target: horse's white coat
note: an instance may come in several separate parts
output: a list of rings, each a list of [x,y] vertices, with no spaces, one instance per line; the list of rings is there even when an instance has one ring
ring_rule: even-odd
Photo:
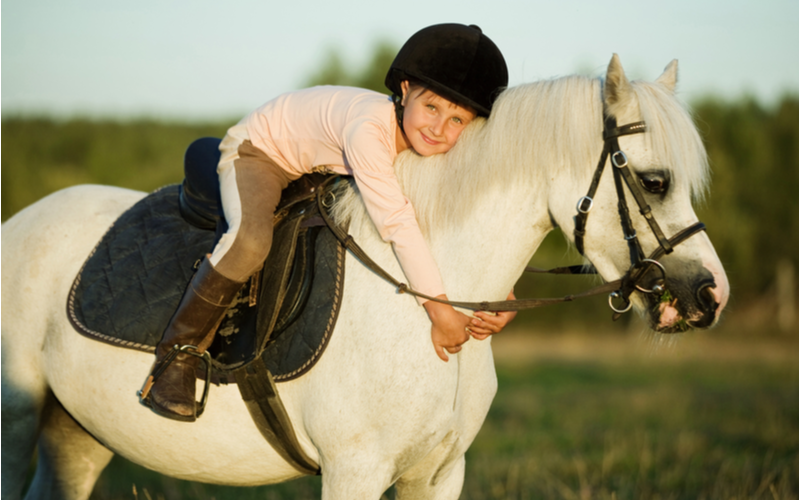
[[[151,368],[152,356],[92,341],[74,332],[65,316],[65,302],[71,284],[82,263],[111,222],[144,194],[115,188],[84,186],[63,190],[22,211],[3,225],[2,498],[17,498],[37,439],[41,414],[50,420],[44,426],[49,454],[43,454],[34,489],[64,498],[87,498],[94,481],[111,456],[104,447],[146,467],[183,479],[234,485],[253,485],[284,481],[299,475],[265,443],[253,424],[235,386],[212,387],[207,412],[194,424],[165,420],[139,404],[136,393]],[[411,296],[401,296],[351,257],[347,257],[345,295],[335,333],[321,361],[304,377],[277,386],[305,452],[323,467],[323,499],[377,498],[394,482],[400,498],[458,498],[464,478],[464,454],[481,427],[497,388],[490,341],[471,341],[446,364],[438,359],[431,344],[429,319]],[[585,192],[602,145],[600,82],[573,77],[510,89],[498,101],[491,121],[476,120],[450,154],[421,159],[409,153],[397,158],[398,177],[415,206],[451,298],[459,300],[503,300],[547,232],[557,224],[570,234],[575,203]],[[702,146],[692,149],[697,133],[673,96],[676,67],[672,64],[657,83],[627,82],[616,57],[610,63],[605,93],[616,96],[611,108],[623,123],[643,119],[667,123],[648,134],[620,139],[635,170],[655,165],[670,170],[674,185],[667,197],[649,200],[668,237],[696,220],[689,197],[705,187],[706,165]],[[618,226],[613,183],[606,174],[598,192],[586,242],[587,256],[607,279],[615,279],[628,268],[628,254]],[[351,218],[351,234],[378,263],[396,276],[403,275],[390,248],[380,240],[357,197],[351,195],[339,203],[339,217]],[[719,303],[727,299],[727,280],[707,236],[693,236],[664,261],[670,273],[680,274],[697,262],[716,278]],[[51,393],[90,436],[73,423],[72,432],[59,434],[67,415],[50,419],[54,403]],[[647,253],[656,245],[643,222],[636,221]]]

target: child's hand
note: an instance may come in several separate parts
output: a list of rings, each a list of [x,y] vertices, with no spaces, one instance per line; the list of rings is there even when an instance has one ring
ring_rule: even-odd
[[[467,329],[470,323],[469,317],[457,311],[450,305],[438,303],[433,301],[427,301],[424,306],[432,322],[431,337],[433,344],[437,354],[446,363],[449,359],[445,351],[454,354],[458,352],[462,349],[461,345],[469,340],[470,336]],[[440,299],[447,300],[446,294],[436,297]]]
[[[472,337],[478,340],[483,340],[494,334],[498,333],[513,320],[517,313],[516,311],[500,311],[492,313],[490,312],[478,311],[474,313],[476,317],[471,320],[468,330]],[[508,295],[507,300],[516,300],[513,290]]]

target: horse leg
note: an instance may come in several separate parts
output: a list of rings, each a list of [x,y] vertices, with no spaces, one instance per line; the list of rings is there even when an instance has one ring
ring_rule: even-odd
[[[458,499],[462,490],[465,470],[465,459],[463,446],[459,446],[459,440],[455,432],[451,432],[444,440],[421,461],[401,476],[395,484],[397,500],[404,499],[415,499],[420,498],[442,500]]]
[[[113,452],[106,448],[87,432],[68,414],[60,403],[51,395],[48,399],[43,418],[39,441],[37,470],[26,498],[83,500],[88,499],[98,478],[113,456]]]
[[[3,341],[2,358],[2,479],[2,500],[21,498],[39,434],[41,415],[49,392],[43,375],[35,370],[37,357],[33,354],[18,345],[19,336],[15,337],[11,334],[11,328],[5,323],[2,332]],[[6,296],[4,292],[3,297],[5,302]]]
[[[38,436],[39,418],[42,406],[36,399],[22,391],[15,390],[4,375],[2,379],[2,500],[21,498],[22,493]]]
[[[352,456],[347,459],[340,457],[330,463],[322,462],[322,500],[374,499],[379,500],[383,493],[391,486],[391,473],[388,467],[382,467],[380,463],[371,460],[367,453],[362,453],[358,457]]]

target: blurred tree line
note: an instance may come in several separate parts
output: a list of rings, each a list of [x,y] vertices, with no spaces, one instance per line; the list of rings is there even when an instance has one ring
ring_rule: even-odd
[[[765,107],[749,97],[731,103],[710,98],[692,104],[695,120],[706,145],[713,173],[711,191],[697,211],[699,219],[707,224],[708,233],[726,269],[732,288],[731,308],[755,306],[764,310],[766,327],[775,326],[788,297],[790,319],[796,324],[798,249],[798,97],[786,96],[775,106]],[[182,155],[190,141],[203,136],[223,137],[227,128],[239,119],[216,123],[170,123],[140,120],[131,122],[82,120],[56,121],[45,118],[3,118],[2,123],[2,220],[53,191],[81,183],[109,184],[147,191],[182,180]],[[321,84],[351,85],[387,92],[382,81],[397,49],[390,43],[380,43],[365,66],[356,68],[332,49],[318,70],[305,82],[307,86]],[[522,314],[519,319],[529,318],[554,327],[586,324],[609,312],[603,298],[584,300],[582,307],[566,304]],[[592,277],[525,277],[517,285],[516,292],[519,297],[558,296],[582,290],[596,283]],[[531,263],[541,268],[581,262],[579,255],[565,244],[563,236],[556,232],[548,236]]]

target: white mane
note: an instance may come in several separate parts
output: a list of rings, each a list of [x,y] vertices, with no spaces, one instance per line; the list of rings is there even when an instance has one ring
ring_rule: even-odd
[[[490,119],[475,119],[463,133],[456,146],[449,153],[423,158],[410,151],[400,154],[393,165],[404,192],[414,206],[421,229],[426,234],[437,234],[447,228],[458,227],[468,221],[473,210],[484,196],[497,196],[497,190],[518,183],[545,188],[549,177],[563,174],[566,167],[573,181],[588,186],[602,149],[602,81],[577,75],[527,84],[508,89],[497,99]],[[669,91],[661,85],[647,82],[632,82],[642,116],[649,128],[645,136],[661,165],[672,170],[674,182],[687,182],[692,193],[700,195],[706,187],[708,170],[704,147],[688,113]],[[354,224],[367,215],[356,195],[345,195],[337,205],[336,215],[340,221],[351,217]],[[532,188],[531,197],[541,194]]]

